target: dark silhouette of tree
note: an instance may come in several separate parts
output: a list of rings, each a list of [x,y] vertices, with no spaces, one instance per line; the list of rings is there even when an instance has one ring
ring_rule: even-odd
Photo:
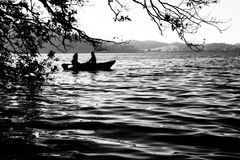
[[[75,14],[77,13],[77,6],[82,6],[86,3],[85,0],[12,0],[1,0],[0,3],[0,76],[0,86],[5,86],[4,82],[14,81],[26,81],[26,79],[33,78],[40,80],[44,79],[46,72],[46,66],[50,68],[49,60],[54,57],[52,51],[49,55],[51,56],[47,60],[41,61],[37,60],[39,57],[39,49],[43,48],[44,43],[49,43],[59,49],[62,48],[59,44],[67,50],[69,44],[74,41],[90,43],[95,49],[101,49],[101,44],[104,40],[89,37],[85,32],[79,29],[76,24]],[[50,69],[52,72],[54,69]],[[6,87],[0,87],[1,89]]]
[[[225,23],[212,17],[202,17],[199,12],[204,8],[205,8],[213,4],[219,3],[219,0],[176,0],[172,1],[166,0],[132,0],[128,1],[122,0],[108,0],[108,4],[110,8],[113,12],[115,21],[125,21],[132,20],[127,16],[125,16],[129,10],[127,3],[132,2],[136,4],[141,6],[147,13],[151,17],[152,21],[156,24],[162,35],[166,28],[171,28],[171,30],[176,32],[182,41],[183,40],[193,51],[201,51],[203,48],[205,39],[202,44],[196,44],[191,42],[187,37],[188,34],[192,34],[196,33],[203,24],[207,24],[212,26],[216,28],[221,32],[225,29],[220,29],[220,24]]]

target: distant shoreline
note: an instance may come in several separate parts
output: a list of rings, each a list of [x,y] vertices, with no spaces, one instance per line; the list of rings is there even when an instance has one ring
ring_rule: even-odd
[[[99,53],[131,53],[152,52],[192,52],[190,48],[184,43],[175,42],[173,43],[167,43],[155,41],[143,41],[132,40],[126,45],[125,43],[124,45],[118,44],[106,44],[102,47],[107,49],[103,51],[99,51]],[[239,43],[232,45],[234,44],[220,43],[210,43],[204,45],[204,49],[203,52],[240,52],[240,45]],[[79,44],[75,44],[74,48],[69,49],[69,53],[60,53],[63,54],[76,53],[83,54],[88,53],[93,50],[94,50],[92,46],[88,44],[80,43]],[[57,49],[49,44],[45,44],[43,48],[40,51],[40,53],[47,53],[52,50],[58,53],[59,53]]]

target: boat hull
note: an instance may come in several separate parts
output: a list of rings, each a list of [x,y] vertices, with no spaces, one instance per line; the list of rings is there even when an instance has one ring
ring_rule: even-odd
[[[95,71],[102,70],[104,71],[111,70],[112,65],[117,61],[114,60],[112,61],[111,61],[100,63],[95,64],[95,65],[87,63],[82,63],[80,64],[76,67],[68,67],[73,65],[70,64],[62,64],[62,66],[64,70],[75,71]]]

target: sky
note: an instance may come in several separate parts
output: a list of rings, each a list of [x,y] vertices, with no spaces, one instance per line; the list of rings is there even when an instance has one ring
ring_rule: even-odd
[[[181,41],[175,32],[172,32],[171,29],[164,31],[163,35],[161,35],[157,27],[141,7],[131,6],[130,8],[129,15],[132,20],[131,22],[114,22],[113,17],[114,16],[107,4],[107,0],[90,0],[89,5],[79,9],[77,18],[79,22],[79,28],[82,29],[89,35],[96,38],[101,38],[109,40],[113,40],[114,36],[119,38],[116,40],[151,40],[170,43],[173,42],[181,42]],[[240,0],[221,0],[219,4],[216,4],[207,8],[204,12],[218,19],[223,21],[227,21],[223,27],[228,27],[228,29],[221,33],[214,27],[205,25],[200,28],[197,34],[192,35],[192,40],[195,42],[202,42],[205,38],[207,43],[226,43],[233,44],[240,43]]]

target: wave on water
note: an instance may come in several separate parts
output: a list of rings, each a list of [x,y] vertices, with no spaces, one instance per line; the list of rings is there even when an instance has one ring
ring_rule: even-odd
[[[198,55],[194,53],[139,53],[137,54],[97,54],[98,60],[117,59],[117,63],[113,67],[113,71],[103,72],[82,72],[76,73],[60,71],[55,74],[52,81],[44,84],[39,90],[32,93],[18,91],[9,93],[5,92],[0,93],[1,102],[0,113],[0,144],[1,148],[0,159],[98,159],[105,160],[122,159],[131,160],[164,159],[168,160],[197,159],[211,160],[216,159],[240,159],[240,80],[240,59],[239,54],[221,53]],[[71,60],[71,55],[60,55],[61,64]],[[86,59],[87,55],[81,55]]]

